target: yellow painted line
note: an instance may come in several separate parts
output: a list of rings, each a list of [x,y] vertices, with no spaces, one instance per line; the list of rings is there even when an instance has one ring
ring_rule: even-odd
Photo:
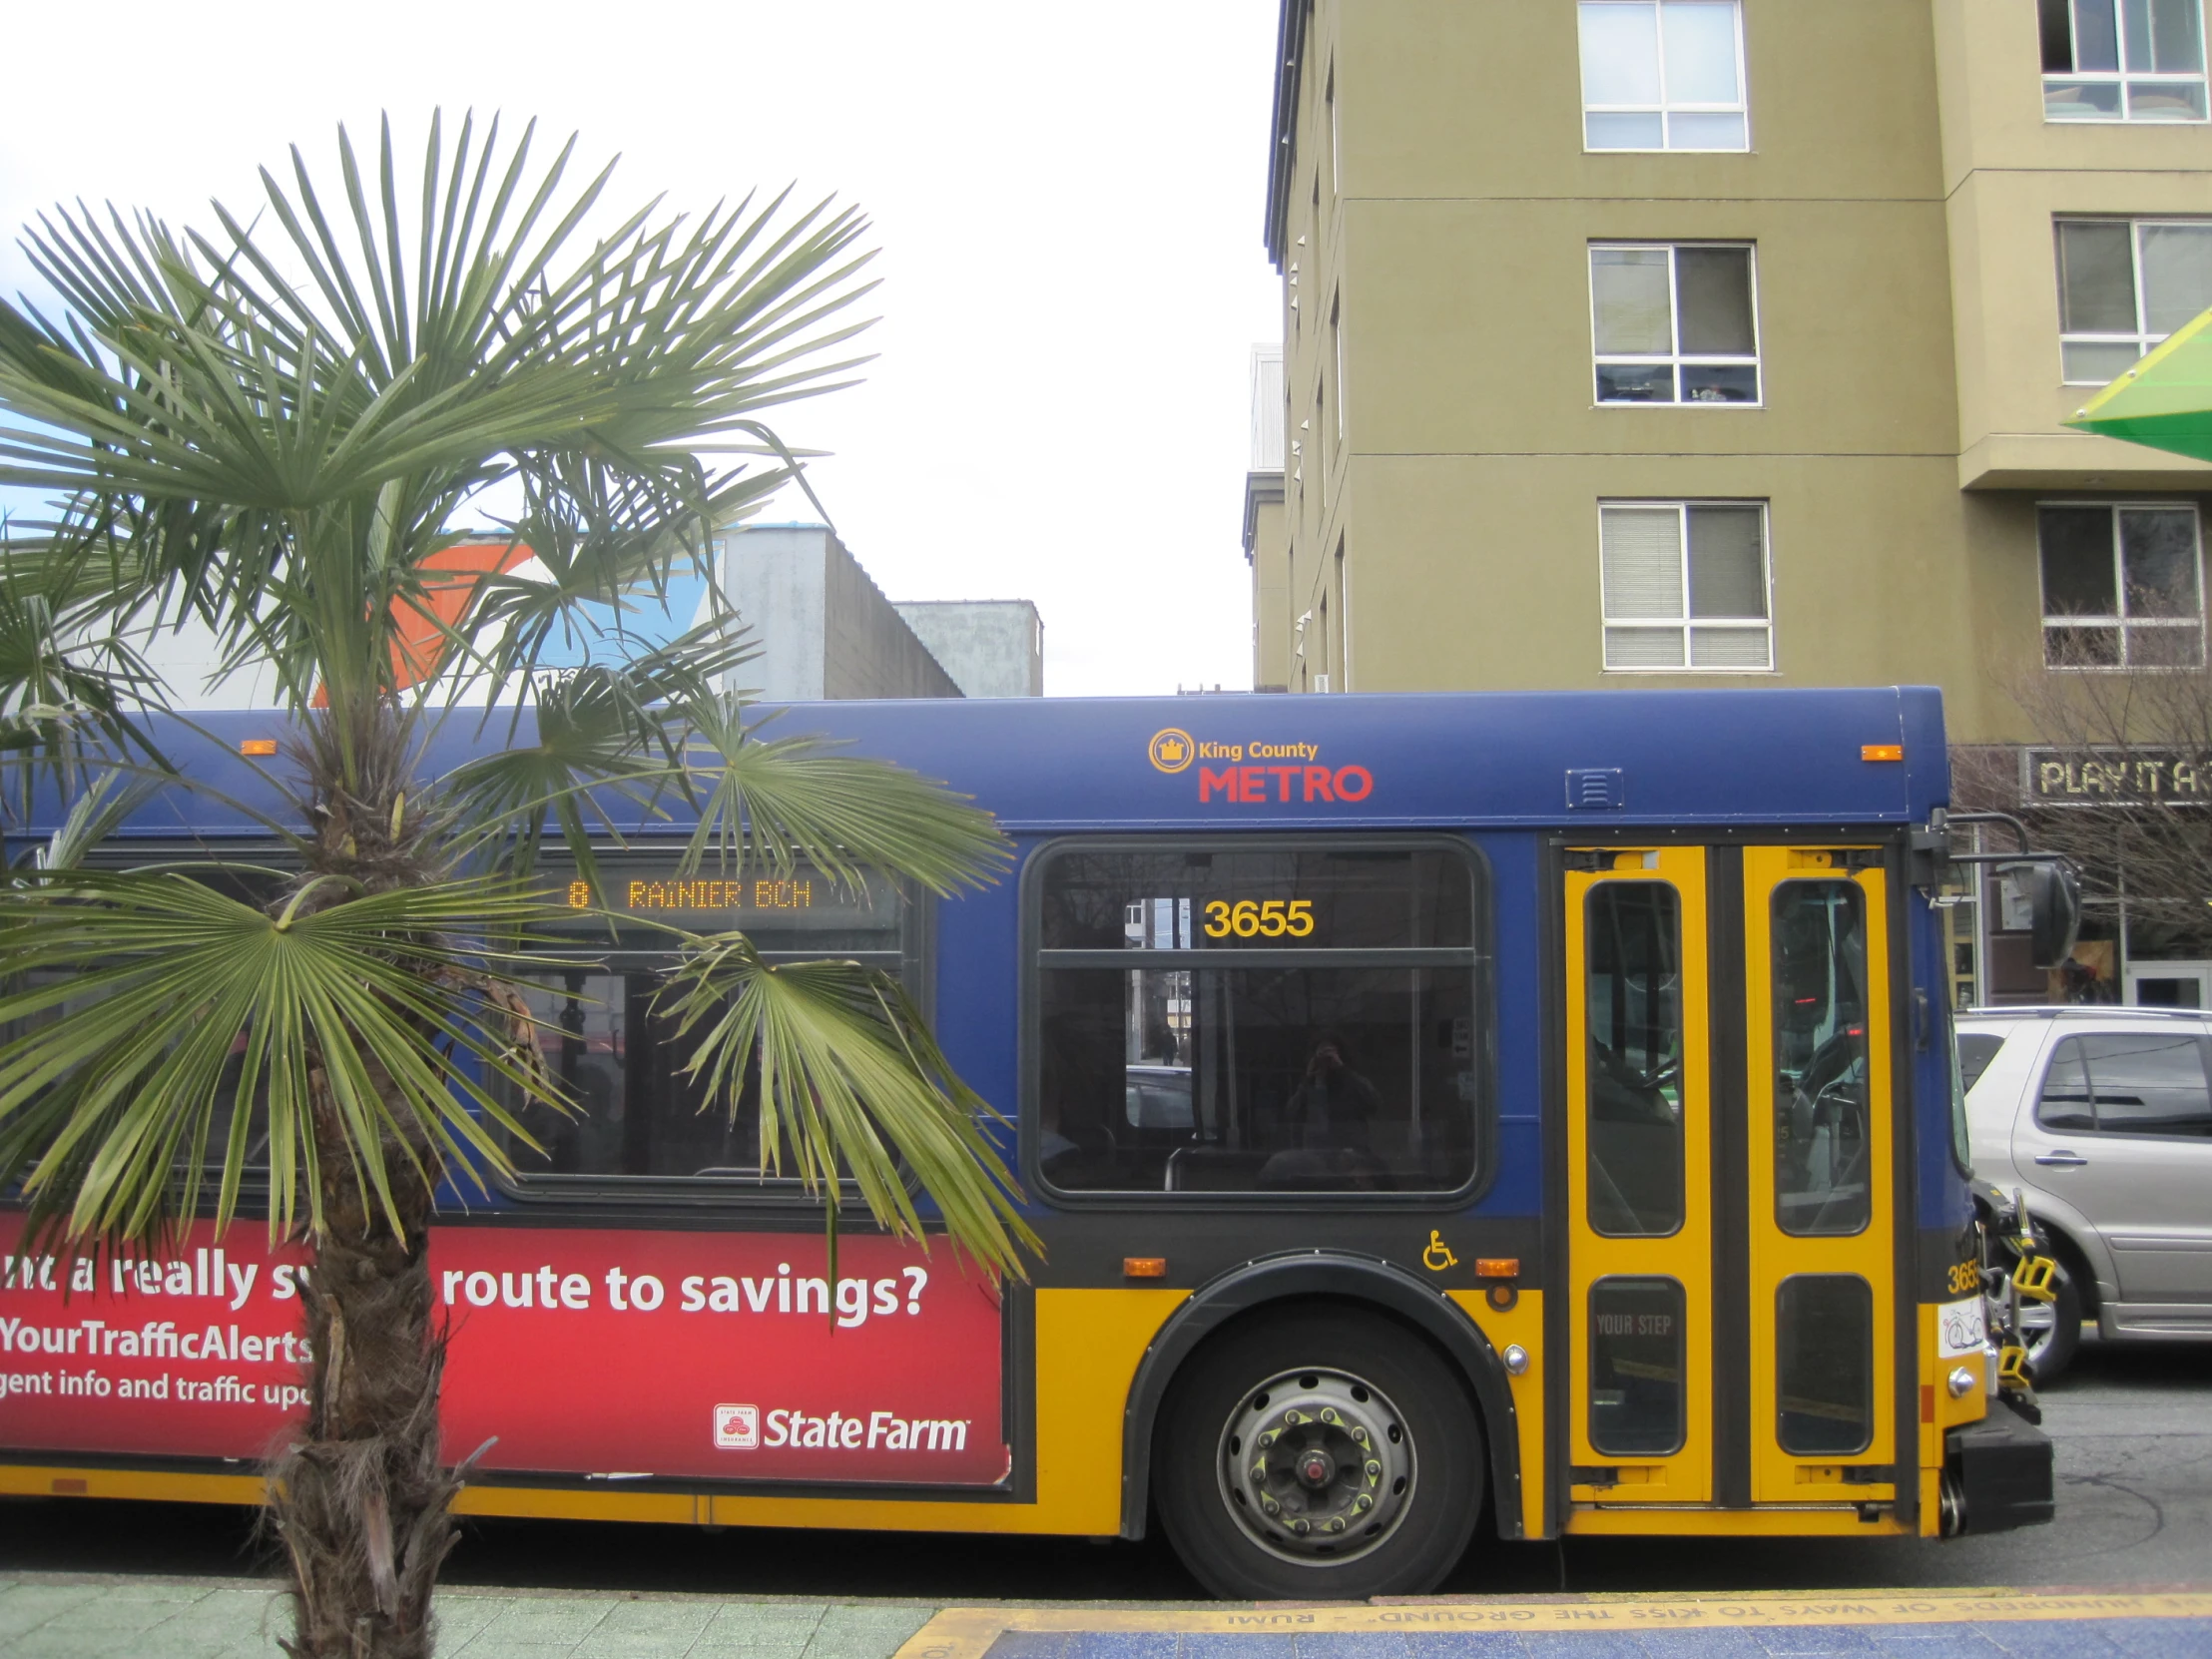
[[[1006,1631],[1044,1633],[1335,1634],[1512,1630],[1516,1632],[2008,1623],[2135,1618],[2212,1618],[2212,1592],[2041,1594],[1994,1589],[1810,1596],[1795,1594],[1530,1600],[1438,1598],[1389,1604],[1275,1604],[1199,1609],[946,1608],[903,1645],[896,1659],[978,1659]]]

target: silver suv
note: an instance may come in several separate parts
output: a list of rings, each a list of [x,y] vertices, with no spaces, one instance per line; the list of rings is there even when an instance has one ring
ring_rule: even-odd
[[[2092,1005],[1971,1010],[1956,1017],[1957,1039],[1975,1175],[1998,1187],[2024,1190],[2027,1208],[2061,1268],[2056,1302],[2023,1308],[2023,1335],[2039,1381],[2049,1381],[2073,1358],[2086,1318],[2104,1339],[2212,1339],[2212,1019],[2203,1013]]]

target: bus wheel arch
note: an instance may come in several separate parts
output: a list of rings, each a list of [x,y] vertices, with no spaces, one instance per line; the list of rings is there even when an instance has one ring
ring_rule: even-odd
[[[1433,1288],[1383,1259],[1332,1252],[1301,1251],[1249,1261],[1197,1289],[1154,1338],[1137,1370],[1125,1407],[1121,1536],[1133,1539],[1145,1536],[1162,1404],[1185,1368],[1220,1338],[1232,1338],[1254,1318],[1307,1302],[1385,1321],[1432,1350],[1463,1393],[1494,1505],[1499,1537],[1523,1537],[1518,1424],[1507,1375],[1498,1355],[1475,1323]]]

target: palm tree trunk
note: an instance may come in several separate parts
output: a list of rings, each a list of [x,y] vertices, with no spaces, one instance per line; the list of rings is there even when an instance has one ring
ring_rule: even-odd
[[[435,1330],[427,1250],[438,1159],[426,1139],[405,1147],[387,1136],[383,1150],[396,1216],[365,1195],[350,1162],[337,1153],[347,1143],[323,1074],[309,1074],[322,1220],[300,1295],[310,1351],[307,1417],[299,1437],[271,1467],[272,1509],[292,1566],[295,1634],[283,1647],[296,1659],[430,1659],[433,1639],[431,1599],[439,1567],[455,1540],[449,1505],[460,1484],[440,1463],[438,1399],[444,1353],[443,1332]],[[389,702],[373,698],[317,717],[298,756],[308,776],[315,834],[307,875],[339,874],[371,891],[421,880],[413,842],[420,814],[407,812],[408,732]],[[309,906],[342,901],[342,889],[326,886],[307,896]],[[372,1080],[398,1105],[378,1067]],[[339,722],[348,722],[350,742],[341,746]]]
[[[300,1295],[310,1348],[308,1415],[300,1436],[273,1465],[271,1487],[276,1524],[292,1564],[296,1635],[282,1645],[296,1659],[428,1659],[432,1648],[431,1596],[439,1567],[454,1538],[449,1505],[459,1484],[441,1464],[437,1404],[444,1351],[441,1333],[434,1332],[427,1249],[428,1191],[397,1192],[405,1237],[379,1212],[364,1206],[350,1170],[325,1166],[322,1178],[323,1227]],[[390,1165],[404,1169],[404,1154],[394,1145]],[[324,1132],[323,1146],[341,1145],[334,1132]]]

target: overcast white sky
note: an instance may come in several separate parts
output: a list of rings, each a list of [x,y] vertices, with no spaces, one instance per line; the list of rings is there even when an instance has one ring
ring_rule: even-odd
[[[1279,291],[1261,245],[1276,0],[810,0],[597,4],[154,4],[22,8],[8,17],[9,94],[0,121],[0,290],[31,281],[11,232],[56,199],[150,207],[174,223],[207,222],[210,196],[244,210],[260,200],[255,171],[296,141],[334,186],[332,131],[343,119],[361,140],[389,108],[399,149],[416,159],[430,108],[494,110],[581,135],[580,160],[622,155],[613,196],[624,205],[662,191],[688,209],[787,182],[862,204],[881,252],[866,385],[783,413],[787,441],[836,451],[811,473],[846,543],[892,599],[1032,597],[1044,615],[1048,693],[1131,693],[1250,683],[1250,591],[1239,539],[1248,442],[1250,344],[1279,336]],[[812,518],[796,494],[767,518]]]

